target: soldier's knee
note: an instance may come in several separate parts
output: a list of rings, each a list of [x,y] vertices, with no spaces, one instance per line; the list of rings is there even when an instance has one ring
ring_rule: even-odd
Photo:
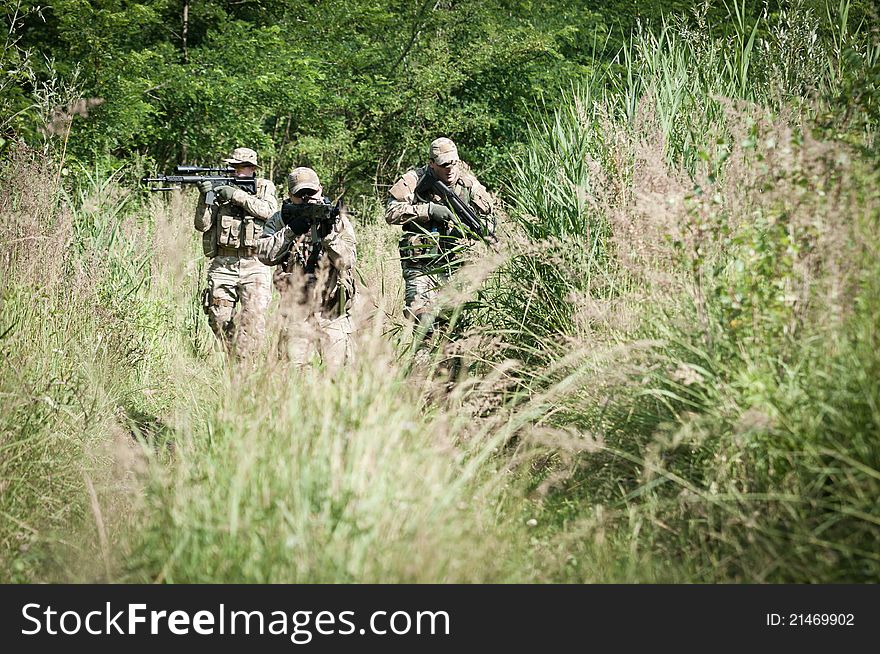
[[[216,304],[211,304],[207,311],[210,325],[216,334],[229,332],[233,316],[233,307]]]
[[[267,280],[265,284],[252,284],[241,291],[242,311],[254,314],[262,314],[266,312],[271,300],[271,283]]]
[[[427,292],[416,292],[412,294],[407,294],[404,312],[409,319],[417,323],[422,321],[431,319],[434,312],[434,299],[433,295]]]

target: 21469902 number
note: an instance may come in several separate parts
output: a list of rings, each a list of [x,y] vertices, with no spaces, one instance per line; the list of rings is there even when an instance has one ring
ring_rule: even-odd
[[[854,614],[848,613],[833,614],[821,613],[814,613],[800,614],[794,613],[789,615],[788,626],[802,626],[806,625],[813,626],[854,626]]]

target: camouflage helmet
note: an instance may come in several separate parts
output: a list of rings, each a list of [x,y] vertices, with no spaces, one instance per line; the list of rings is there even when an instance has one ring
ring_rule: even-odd
[[[450,139],[443,136],[432,141],[429,150],[429,160],[435,162],[437,165],[444,166],[457,162],[459,159],[456,144]]]
[[[323,190],[316,172],[312,169],[307,167],[296,167],[288,176],[288,187],[290,195],[296,195],[301,191],[307,189],[313,191],[312,195],[319,193]]]
[[[235,165],[248,164],[259,168],[257,156],[255,151],[249,148],[240,147],[233,150],[231,156],[223,160],[226,164]]]

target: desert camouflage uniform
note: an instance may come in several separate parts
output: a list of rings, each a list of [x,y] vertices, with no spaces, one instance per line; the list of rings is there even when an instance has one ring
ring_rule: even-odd
[[[405,283],[405,316],[428,328],[440,310],[436,305],[438,292],[461,262],[457,254],[469,243],[460,234],[444,232],[444,227],[431,220],[427,214],[427,202],[441,202],[440,196],[418,197],[415,191],[424,176],[433,174],[428,165],[407,172],[391,188],[385,215],[386,223],[402,226],[404,233],[399,243],[402,270]],[[494,230],[492,215],[493,198],[472,172],[466,162],[460,161],[455,166],[455,177],[448,186],[468,205]]]
[[[356,261],[356,239],[353,226],[345,211],[341,212],[329,233],[322,234],[316,224],[305,234],[298,236],[284,223],[279,210],[266,222],[259,243],[259,259],[268,265],[277,265],[273,277],[275,285],[281,295],[280,315],[282,326],[279,343],[282,356],[298,367],[307,364],[314,355],[320,356],[329,370],[335,370],[353,359],[352,325],[350,315],[355,289],[353,269]]]
[[[226,348],[231,348],[239,358],[247,359],[261,348],[265,335],[266,313],[271,297],[271,269],[257,259],[257,246],[264,223],[278,208],[274,185],[270,180],[257,178],[255,196],[242,189],[236,189],[231,201],[210,207],[205,204],[205,196],[201,196],[195,213],[194,228],[203,233],[203,247],[205,255],[210,258],[204,302],[212,330]]]

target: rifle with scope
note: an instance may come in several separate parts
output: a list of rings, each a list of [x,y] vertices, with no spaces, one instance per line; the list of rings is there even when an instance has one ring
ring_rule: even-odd
[[[235,186],[256,195],[256,178],[252,176],[246,177],[237,177],[233,175],[234,169],[230,167],[206,167],[183,165],[177,165],[175,169],[175,175],[157,175],[153,177],[145,177],[140,180],[145,184],[162,184],[162,186],[149,188],[153,192],[165,192],[179,189],[182,185],[193,184],[208,181],[212,183],[212,190],[205,194],[205,205],[210,206],[216,205],[214,189],[220,186],[229,185]]]

